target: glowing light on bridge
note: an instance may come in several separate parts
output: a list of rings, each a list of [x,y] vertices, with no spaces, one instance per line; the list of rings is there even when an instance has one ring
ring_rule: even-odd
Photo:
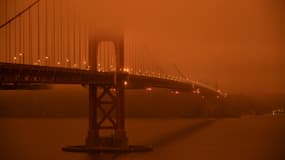
[[[102,71],[101,64],[98,64],[97,67],[98,71],[101,72]]]
[[[131,70],[128,68],[123,68],[124,73],[125,72],[129,72]]]
[[[151,87],[147,87],[146,90],[146,91],[150,91],[149,92],[153,90]]]
[[[127,86],[128,84],[128,82],[126,81],[124,81],[124,85]]]
[[[45,56],[45,60],[46,66],[48,63],[49,57],[47,56]]]
[[[24,63],[23,53],[21,52],[20,51],[19,56],[20,63]]]
[[[109,68],[110,70],[114,70],[114,69],[113,65],[110,65]]]
[[[112,92],[116,92],[116,88],[110,88],[111,93]]]
[[[200,94],[201,92],[200,93],[200,88],[195,89],[197,90],[193,90],[193,94]]]
[[[200,89],[198,88],[196,92],[198,94],[200,94]]]
[[[171,93],[177,95],[181,94],[180,93],[180,92],[176,90],[174,92],[172,89]]]

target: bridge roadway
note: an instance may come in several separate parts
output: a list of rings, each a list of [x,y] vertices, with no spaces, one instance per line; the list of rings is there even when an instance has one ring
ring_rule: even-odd
[[[0,62],[0,79],[1,85],[10,85],[25,84],[29,83],[40,84],[80,84],[84,85],[89,84],[93,84],[108,85],[113,83],[115,72],[97,72],[93,71],[74,68],[54,67],[49,66],[31,65],[22,64],[4,63]],[[204,84],[193,81],[180,81],[149,76],[141,75],[131,74],[127,72],[119,72],[116,76],[120,79],[127,81],[128,84],[126,86],[127,89],[142,89],[148,87],[152,87],[165,88],[182,91],[192,91],[195,89],[199,88],[200,92],[212,94],[218,94],[217,90],[211,87]]]
[[[181,81],[149,76],[132,74],[127,72],[99,72],[74,68],[56,67],[35,65],[4,63],[0,62],[0,86],[23,84],[80,84],[84,85],[91,84],[108,85],[113,84],[114,77],[116,76],[117,78],[127,82],[126,89],[142,89],[148,87],[152,87],[165,88],[174,90],[185,91],[192,91],[199,88],[199,91],[205,94],[222,94],[215,89],[210,87],[203,84],[192,81]]]

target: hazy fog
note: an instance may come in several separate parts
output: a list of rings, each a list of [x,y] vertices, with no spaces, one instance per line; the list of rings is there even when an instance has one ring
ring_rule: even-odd
[[[119,24],[123,26],[126,33],[147,44],[151,52],[156,58],[162,66],[177,64],[186,73],[197,79],[208,82],[213,84],[217,83],[223,88],[238,92],[285,92],[284,77],[285,58],[284,53],[285,43],[284,30],[284,2],[280,0],[233,0],[229,1],[225,0],[204,0],[200,1],[178,0],[158,0],[154,1],[150,0],[138,1],[125,0],[121,1],[111,0],[94,2],[89,0],[88,7],[82,5],[85,11],[93,10],[87,13],[97,24]]]
[[[70,1],[64,0],[63,3],[69,2],[76,12],[81,14],[81,18],[99,26],[108,26],[109,29],[123,28],[126,35],[133,38],[139,43],[143,44],[147,47],[155,62],[167,70],[175,64],[180,67],[182,71],[194,78],[220,87],[228,91],[248,93],[270,93],[274,92],[285,93],[284,76],[285,58],[284,54],[285,46],[284,11],[285,3],[281,0],[202,0],[198,1],[190,0],[142,0],[138,1],[128,0],[106,0],[102,1],[94,0],[72,0]],[[27,0],[16,0],[16,5],[27,4],[33,2]],[[1,7],[4,8],[5,0],[1,0]],[[1,9],[1,20],[3,23],[3,15],[4,11]],[[9,13],[12,14],[13,9],[9,8]],[[14,2],[9,0],[10,7]]]

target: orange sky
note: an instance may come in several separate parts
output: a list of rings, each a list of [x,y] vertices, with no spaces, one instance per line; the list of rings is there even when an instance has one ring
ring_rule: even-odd
[[[241,92],[285,92],[284,77],[285,58],[284,53],[285,48],[284,25],[284,2],[280,0],[201,0],[197,1],[191,0],[139,0],[135,1],[131,0],[106,0],[102,1],[94,0],[87,0],[82,4],[83,0],[71,0],[83,17],[91,21],[97,25],[108,24],[115,28],[122,25],[126,34],[136,39],[137,42],[146,45],[154,58],[165,69],[171,68],[175,64],[181,68],[181,70],[194,78],[213,84],[218,83],[220,87],[230,91]],[[17,0],[27,3],[32,2],[27,0]],[[2,4],[6,0],[0,0]]]
[[[217,82],[221,87],[238,92],[285,92],[284,77],[284,64],[285,60],[284,51],[284,30],[282,25],[285,16],[282,10],[285,4],[280,0],[250,0],[203,0],[199,1],[179,0],[164,0],[154,1],[150,0],[138,1],[125,0],[123,1],[107,0],[102,3],[98,2],[90,8],[94,8],[90,14],[92,18],[96,14],[95,22],[102,23],[107,19],[117,23],[119,19],[124,26],[126,32],[147,44],[150,49],[150,51],[162,66],[172,66],[172,64],[177,64],[185,72],[191,75],[195,78],[214,84]]]

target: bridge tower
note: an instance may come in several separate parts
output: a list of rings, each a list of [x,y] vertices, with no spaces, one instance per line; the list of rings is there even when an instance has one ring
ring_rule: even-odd
[[[90,71],[97,71],[98,61],[99,44],[105,41],[112,42],[114,46],[115,54],[115,63],[116,68],[113,77],[113,81],[107,81],[103,83],[99,83],[89,84],[89,127],[88,134],[86,140],[86,148],[97,149],[119,148],[121,149],[128,148],[128,141],[125,130],[125,126],[124,103],[125,92],[124,87],[124,80],[119,73],[123,71],[124,65],[124,38],[123,34],[116,34],[109,32],[104,32],[100,31],[90,35],[89,40],[89,59]],[[107,131],[109,135],[104,135]]]

